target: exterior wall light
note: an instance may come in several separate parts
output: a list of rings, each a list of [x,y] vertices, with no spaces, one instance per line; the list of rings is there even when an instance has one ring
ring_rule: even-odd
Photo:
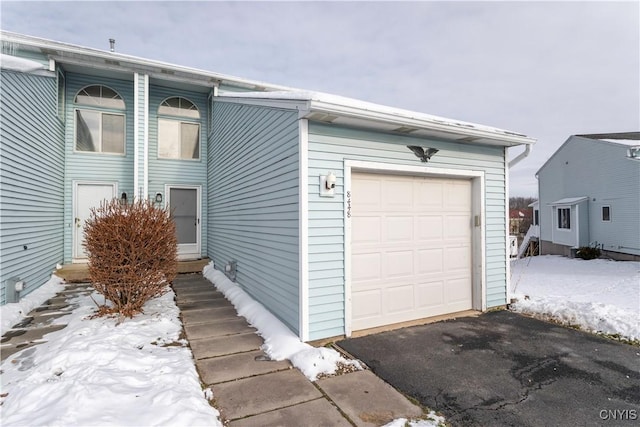
[[[631,159],[640,160],[640,146],[636,147],[630,147],[627,152],[627,157]]]
[[[125,205],[127,202],[127,194],[126,192],[122,192],[120,200],[122,205]]]
[[[163,194],[161,193],[156,193],[155,198],[155,202],[161,204],[163,200]]]
[[[334,197],[335,193],[336,181],[336,176],[332,172],[328,172],[327,175],[320,175],[320,190],[319,195],[322,197]]]

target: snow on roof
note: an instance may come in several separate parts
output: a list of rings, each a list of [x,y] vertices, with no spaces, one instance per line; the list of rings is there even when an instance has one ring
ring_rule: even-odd
[[[2,53],[0,53],[0,68],[20,72],[29,73],[45,69],[44,65],[39,62],[32,60],[24,58],[14,56]]]
[[[402,119],[409,119],[429,122],[440,125],[446,125],[488,132],[498,134],[527,138],[526,135],[497,128],[443,117],[388,106],[332,94],[314,91],[300,90],[274,91],[258,92],[254,91],[246,92],[233,92],[221,90],[218,95],[227,97],[257,99],[290,100],[308,101],[314,103],[330,104],[353,108],[374,113],[379,113],[384,114]]]
[[[586,200],[588,200],[588,196],[584,196],[580,197],[564,198],[550,203],[550,205],[574,205]]]

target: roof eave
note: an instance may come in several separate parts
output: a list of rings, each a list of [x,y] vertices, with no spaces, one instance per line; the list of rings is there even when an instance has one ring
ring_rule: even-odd
[[[79,46],[5,31],[1,31],[0,34],[3,41],[17,44],[37,50],[51,58],[62,63],[66,61],[78,65],[96,66],[145,71],[156,76],[161,76],[170,80],[172,76],[179,75],[184,79],[191,79],[194,83],[207,81],[211,83],[229,84],[259,91],[268,90],[292,90],[287,87],[223,74],[215,73],[199,69],[146,59],[129,55],[92,48]]]
[[[527,136],[506,131],[484,129],[450,123],[433,119],[428,119],[400,114],[393,114],[388,112],[350,106],[311,99],[310,112],[319,112],[371,121],[418,128],[423,130],[449,134],[453,139],[474,138],[492,141],[491,145],[506,146],[529,145],[534,144],[536,140]]]

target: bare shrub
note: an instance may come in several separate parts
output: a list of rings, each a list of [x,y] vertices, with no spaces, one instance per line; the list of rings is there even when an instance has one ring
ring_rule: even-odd
[[[156,207],[151,202],[140,200],[130,204],[122,204],[119,200],[115,199],[92,210],[85,227],[85,247],[88,254],[90,279],[94,288],[114,305],[110,307],[101,306],[98,315],[105,315],[115,313],[129,317],[142,312],[143,305],[149,300],[165,293],[169,283],[175,277],[177,269],[177,241],[174,223],[167,210]]]

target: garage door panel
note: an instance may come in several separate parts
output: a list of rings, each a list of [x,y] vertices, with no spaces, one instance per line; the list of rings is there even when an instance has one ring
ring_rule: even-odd
[[[441,306],[444,305],[445,298],[444,291],[444,281],[438,281],[416,284],[416,304],[417,308],[422,309]]]
[[[388,302],[386,305],[387,314],[414,311],[414,287],[412,283],[408,285],[400,286],[396,286],[388,288],[384,296],[384,297]]]
[[[385,257],[384,255],[387,270],[386,273],[386,277],[391,278],[414,276],[414,255],[413,251],[402,250],[404,251],[394,251],[386,252]]]
[[[446,272],[450,274],[454,274],[460,271],[469,272],[470,268],[470,246],[463,246],[461,247],[451,247],[445,249],[445,268]]]
[[[464,310],[472,308],[471,267],[471,180],[464,180],[355,173],[352,177],[353,188],[351,230],[352,273],[351,281],[352,331]],[[379,193],[371,196],[362,196],[355,192],[368,188]]]
[[[470,215],[466,214],[467,215],[450,215],[446,216],[445,223],[446,224],[444,238],[448,240],[453,239],[459,239],[465,242],[469,242],[471,235],[471,219]]]
[[[385,232],[384,240],[388,242],[411,242],[414,237],[414,218],[411,216],[387,216],[384,218]]]
[[[369,318],[377,318],[382,315],[381,298],[381,291],[379,290],[372,290],[360,292],[353,295],[352,308],[353,306],[353,321]]]
[[[467,210],[471,196],[471,186],[465,181],[458,182],[450,181],[445,184],[446,208],[450,210]]]
[[[428,240],[441,240],[443,237],[443,221],[444,219],[442,215],[433,215],[429,216],[417,216],[415,220],[416,224],[416,231],[415,235],[417,239],[421,241]]]
[[[357,194],[357,204],[354,198],[352,207],[354,215],[363,212],[380,211],[380,205],[381,196],[380,191],[380,181],[377,179],[364,179],[360,180],[354,181],[352,183],[353,194]]]
[[[354,222],[352,226],[352,244],[369,243],[374,243],[379,244],[381,241],[381,226],[382,218],[378,217],[360,217],[357,222]]]
[[[443,191],[443,186],[441,182],[425,179],[416,179],[413,185],[413,191],[414,203],[417,209],[421,210],[437,208],[442,208],[444,202]]]
[[[442,248],[435,248],[433,249],[423,249],[417,251],[417,257],[418,261],[416,267],[416,274],[436,274],[444,272],[444,252]]]
[[[462,277],[455,279],[450,279],[446,281],[445,289],[446,291],[446,304],[459,303],[465,303],[471,296],[471,289],[468,285],[469,277]]]
[[[382,254],[378,252],[368,253],[354,254],[352,257],[352,279],[355,284],[365,281],[375,279],[377,280],[381,275]]]
[[[412,187],[406,185],[405,179],[388,179],[381,175],[382,187],[383,188],[382,195],[381,207],[384,211],[407,212],[412,211],[413,201],[413,192]]]

